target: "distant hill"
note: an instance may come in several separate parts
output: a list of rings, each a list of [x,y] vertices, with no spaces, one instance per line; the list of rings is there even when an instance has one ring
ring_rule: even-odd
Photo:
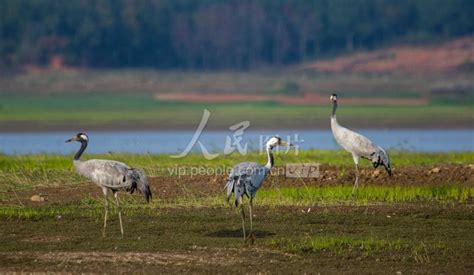
[[[22,0],[2,0],[0,4],[0,71],[13,71],[26,65],[44,66],[51,63],[73,67],[101,69],[124,68],[155,68],[163,70],[234,70],[245,71],[273,67],[281,68],[343,53],[376,49],[400,43],[421,43],[462,37],[474,34],[474,0],[317,0],[295,1],[250,0],[246,1],[230,0],[143,0],[111,1],[95,0],[73,1],[44,0],[40,1]]]
[[[463,70],[474,70],[474,36],[454,40],[437,45],[411,46],[401,46],[368,52],[362,52],[341,56],[334,59],[314,62],[305,64],[300,67],[304,70],[312,70],[321,72],[342,73],[366,72],[367,73],[393,73],[397,72],[412,73],[424,73],[445,72]]]

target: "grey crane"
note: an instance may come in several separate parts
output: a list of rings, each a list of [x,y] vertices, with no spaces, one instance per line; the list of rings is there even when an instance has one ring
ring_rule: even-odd
[[[107,197],[110,190],[114,195],[118,211],[121,233],[123,238],[124,232],[122,222],[121,210],[118,197],[118,191],[125,191],[133,194],[135,190],[143,194],[148,203],[152,197],[152,194],[149,186],[147,177],[142,169],[132,168],[121,162],[110,160],[93,159],[85,161],[80,159],[88,144],[89,138],[85,133],[79,133],[66,141],[67,142],[76,141],[81,143],[81,147],[74,156],[73,164],[77,173],[78,174],[89,179],[97,185],[102,188],[105,201],[104,213],[103,237],[105,235],[108,213],[108,201]]]
[[[253,232],[252,216],[253,200],[257,191],[270,171],[274,164],[274,159],[272,151],[274,147],[279,145],[284,146],[291,146],[290,144],[278,137],[271,137],[266,144],[266,150],[268,159],[267,163],[263,165],[253,162],[243,162],[234,166],[229,175],[225,188],[227,191],[227,201],[229,201],[234,192],[235,206],[239,207],[240,204],[240,210],[242,221],[242,228],[244,241],[250,239],[254,240],[255,236]],[[243,197],[245,194],[249,199],[250,232],[247,238],[245,231],[245,215],[243,203]]]
[[[356,168],[356,177],[352,192],[353,194],[358,187],[359,173],[359,162],[360,158],[364,158],[370,160],[375,168],[376,168],[380,165],[384,166],[387,172],[391,177],[391,166],[389,157],[385,150],[364,136],[339,125],[336,117],[337,101],[337,94],[331,94],[330,99],[333,103],[332,115],[331,116],[331,127],[334,137],[338,144],[351,154]]]

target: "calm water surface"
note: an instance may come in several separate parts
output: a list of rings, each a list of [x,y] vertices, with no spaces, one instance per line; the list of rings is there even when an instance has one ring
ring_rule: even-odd
[[[146,131],[126,132],[113,131],[109,132],[89,132],[90,143],[87,152],[92,153],[122,152],[131,153],[154,153],[179,154],[187,147],[194,135],[194,131]],[[358,131],[386,149],[391,149],[430,152],[457,151],[474,151],[474,129],[456,130],[372,130],[360,130]],[[34,154],[38,153],[71,154],[78,149],[79,143],[64,143],[69,138],[76,133],[68,132],[35,132],[33,133],[0,133],[0,152],[7,154]],[[302,149],[338,149],[339,147],[335,142],[330,130],[266,130],[262,131],[245,131],[241,141],[242,145],[248,144],[248,150],[259,150],[262,139],[272,135],[278,135],[295,143]],[[211,153],[222,153],[228,136],[230,141],[234,141],[233,132],[229,131],[205,131],[199,139],[203,146]],[[200,145],[196,144],[191,151],[200,152]]]

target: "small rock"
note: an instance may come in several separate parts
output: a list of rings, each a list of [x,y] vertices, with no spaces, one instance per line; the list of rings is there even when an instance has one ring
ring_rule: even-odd
[[[474,164],[469,164],[468,167],[472,170],[474,170]]]
[[[433,168],[430,172],[434,173],[438,173],[442,170],[440,168],[436,167],[437,168]]]
[[[39,195],[33,195],[30,199],[31,201],[36,202],[44,202],[45,199]]]
[[[372,177],[376,177],[380,175],[380,170],[374,170],[372,174]]]

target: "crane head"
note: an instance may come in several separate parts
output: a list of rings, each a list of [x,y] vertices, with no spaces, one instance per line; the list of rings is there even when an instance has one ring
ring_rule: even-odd
[[[81,132],[81,133],[76,134],[76,135],[71,138],[65,141],[68,142],[75,141],[82,142],[86,142],[88,141],[88,137],[87,134]]]
[[[272,149],[276,146],[280,145],[281,146],[293,146],[293,145],[284,140],[283,140],[279,137],[278,136],[274,136],[267,141],[266,146],[267,148]]]
[[[330,96],[330,100],[333,101],[337,101],[337,94],[333,94]]]

